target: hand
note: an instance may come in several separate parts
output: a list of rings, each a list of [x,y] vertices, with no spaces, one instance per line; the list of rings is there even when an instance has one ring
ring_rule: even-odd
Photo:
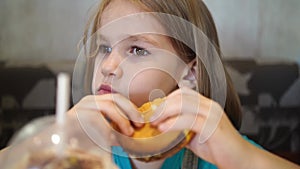
[[[241,158],[243,155],[241,149],[245,149],[246,142],[238,133],[230,122],[221,106],[212,100],[205,97],[195,91],[188,88],[183,88],[175,91],[166,98],[165,104],[163,104],[155,111],[154,120],[151,124],[157,126],[161,131],[180,130],[189,129],[196,133],[196,134],[187,147],[193,151],[197,155],[205,160],[217,165],[220,164],[225,164],[229,162],[229,158],[233,159],[236,157]]]
[[[111,132],[112,128],[108,121],[114,122],[118,127],[123,134],[130,136],[133,134],[134,130],[129,120],[136,122],[132,123],[137,127],[141,127],[143,119],[138,112],[136,106],[127,99],[119,94],[107,94],[105,95],[93,95],[87,96],[80,100],[73,108],[68,111],[68,114],[77,118],[83,123],[91,123],[100,129],[103,134],[104,132],[106,137],[110,137],[112,136]],[[89,114],[89,118],[90,117],[88,121],[83,122],[84,115]],[[116,144],[117,144],[115,140],[111,140]]]

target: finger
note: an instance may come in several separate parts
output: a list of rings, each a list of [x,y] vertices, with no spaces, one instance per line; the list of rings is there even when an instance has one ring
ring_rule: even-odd
[[[128,117],[131,121],[136,122],[136,125],[141,125],[139,124],[144,122],[144,121],[136,106],[129,100],[125,97],[119,94],[105,94],[107,95],[91,96],[86,98],[86,101],[89,102],[93,102],[93,101],[97,103],[97,107],[98,107],[102,106],[100,105],[102,101],[110,101],[115,103],[122,111],[124,115]]]
[[[190,130],[191,130],[197,133],[200,133],[205,120],[203,117],[201,117],[194,115],[183,115],[171,118],[163,122],[158,125],[158,129],[163,132],[175,131]]]
[[[183,113],[186,114],[197,114],[200,112],[200,108],[201,104],[200,97],[197,95],[183,95],[180,93],[176,93],[178,94],[173,94],[172,96],[168,96],[164,104],[162,104],[156,109],[154,114],[152,118],[151,119],[152,125],[156,125],[160,123],[165,120],[174,116],[177,116]]]
[[[129,120],[119,108],[113,102],[109,101],[103,101],[101,102],[102,106],[100,106],[98,110],[111,120],[117,125],[119,130],[126,135],[130,136],[133,134],[134,130]]]
[[[124,118],[129,119],[134,122],[132,123],[135,127],[139,127],[143,126],[143,119],[139,112],[137,110],[136,106],[126,98],[118,94],[108,94],[104,95],[98,95],[100,96],[93,95],[87,96],[82,99],[75,107],[77,108],[93,110],[97,111],[105,109],[102,107],[106,107],[108,105],[103,105],[103,102],[107,101],[110,102],[115,103],[109,108],[120,110],[122,111],[118,111],[120,115],[124,116]]]
[[[184,113],[185,114],[197,114],[204,117],[209,116],[210,116],[211,113],[216,114],[214,113],[219,114],[218,112],[213,112],[216,111],[224,111],[221,109],[217,109],[213,107],[219,107],[217,103],[208,98],[207,98],[196,92],[189,89],[190,90],[177,90],[166,98],[166,104],[164,105],[159,106],[157,110],[156,110],[152,119],[151,118],[152,124],[152,125],[156,125],[160,123],[168,118]]]
[[[109,100],[116,104],[118,111],[119,109],[122,116],[123,114],[125,119],[126,118],[132,122],[132,126],[133,125],[138,128],[143,126],[144,124],[144,120],[143,118],[137,109],[137,107],[129,100],[125,97],[119,94],[112,94],[110,95],[103,95],[103,98],[96,99],[97,102],[103,101],[105,98],[105,100]]]
[[[205,142],[213,135],[215,131],[218,127],[220,123],[224,113],[222,110],[221,106],[211,106],[211,111],[208,116],[204,116],[189,114],[183,114],[179,116],[167,119],[158,125],[158,129],[162,131],[177,130],[189,129],[199,134],[198,141],[201,144]]]
[[[144,119],[141,114],[138,110],[136,106],[129,100],[125,97],[119,94],[115,94],[113,95],[112,96],[113,100],[118,106],[126,115],[130,120],[131,121],[132,121],[135,126],[139,127],[143,126],[144,122]]]
[[[145,122],[141,123],[139,122],[135,122],[131,121],[131,124],[136,128],[140,128],[144,126],[145,124]]]
[[[91,111],[99,113],[101,112],[104,116],[115,123],[118,127],[120,131],[121,132],[128,136],[132,135],[134,130],[133,129],[126,115],[120,110],[116,104],[109,99],[109,97],[105,97],[89,96],[90,97],[86,97],[80,101],[77,105],[75,109],[83,113],[86,111]]]

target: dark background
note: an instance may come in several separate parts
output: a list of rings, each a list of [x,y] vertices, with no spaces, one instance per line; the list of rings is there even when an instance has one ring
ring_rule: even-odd
[[[300,89],[299,66],[297,63],[289,62],[258,62],[254,60],[234,60],[232,59],[225,62],[227,68],[232,77],[234,83],[239,94],[243,108],[243,123],[240,132],[246,135],[261,145],[266,149],[292,161],[296,162],[300,165],[300,133]],[[0,65],[0,83],[1,81],[0,94],[1,103],[0,110],[0,148],[5,147],[14,133],[31,120],[39,117],[54,114],[55,110],[55,99],[56,73],[52,72],[49,68],[47,64],[41,64],[38,66],[8,66],[4,61]]]

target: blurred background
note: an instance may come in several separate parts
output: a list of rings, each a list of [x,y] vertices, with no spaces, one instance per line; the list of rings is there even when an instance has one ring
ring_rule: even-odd
[[[240,97],[244,113],[243,125],[240,131],[263,146],[268,150],[300,164],[300,80],[299,76],[300,60],[300,0],[230,0],[224,1],[204,0],[211,11],[216,23],[226,66],[233,80]],[[55,75],[61,71],[72,73],[78,53],[77,45],[82,36],[85,24],[88,20],[90,12],[97,2],[96,0],[53,0],[49,1],[33,0],[0,0],[0,148],[5,147],[12,135],[26,123],[32,119],[54,113],[55,103]]]

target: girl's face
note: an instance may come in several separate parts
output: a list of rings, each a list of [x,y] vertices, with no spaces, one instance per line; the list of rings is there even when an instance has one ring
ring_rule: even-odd
[[[99,48],[99,52],[96,57],[93,80],[93,88],[94,94],[119,93],[127,97],[139,107],[144,103],[149,101],[156,97],[161,97],[165,96],[177,88],[177,78],[181,63],[179,58],[176,56],[176,52],[167,36],[161,34],[165,34],[164,29],[158,21],[153,16],[151,17],[142,15],[143,10],[134,4],[126,0],[112,0],[104,10],[101,18],[100,25],[98,25],[97,38],[97,44]]]

